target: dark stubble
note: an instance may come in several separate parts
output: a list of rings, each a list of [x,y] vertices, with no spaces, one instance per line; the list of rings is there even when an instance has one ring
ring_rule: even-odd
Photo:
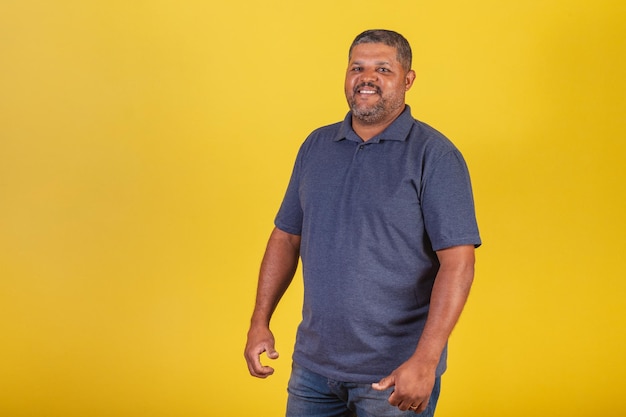
[[[376,86],[370,83],[363,83],[354,88],[352,94],[348,99],[348,103],[354,117],[364,123],[369,124],[375,124],[381,122],[390,114],[404,105],[404,97],[398,96],[393,96],[389,98],[385,98],[382,94],[381,90]],[[367,86],[376,89],[376,93],[382,98],[372,107],[358,106],[356,97],[360,88]]]

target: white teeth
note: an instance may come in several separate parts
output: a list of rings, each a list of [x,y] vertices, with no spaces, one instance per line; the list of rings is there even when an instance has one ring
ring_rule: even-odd
[[[359,93],[364,94],[375,94],[376,92],[377,91],[365,90],[360,90]]]

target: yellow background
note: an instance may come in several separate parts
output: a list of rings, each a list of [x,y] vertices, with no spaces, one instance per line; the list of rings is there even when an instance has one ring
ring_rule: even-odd
[[[261,381],[248,376],[242,354],[260,259],[299,144],[313,128],[342,119],[346,111],[342,85],[348,45],[356,34],[367,28],[384,27],[401,31],[412,43],[417,80],[408,98],[415,116],[447,134],[463,152],[470,167],[484,246],[478,250],[477,278],[469,303],[451,342],[450,370],[445,377],[438,417],[625,416],[623,393],[626,375],[626,283],[623,262],[626,245],[626,3],[620,0],[344,1],[60,1],[0,0],[0,416],[85,416],[282,416],[294,334],[299,318],[301,287],[298,278],[278,309],[273,327],[281,354],[274,377]]]

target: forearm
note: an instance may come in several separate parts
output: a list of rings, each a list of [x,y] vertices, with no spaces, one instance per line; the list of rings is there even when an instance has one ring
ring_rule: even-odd
[[[251,325],[258,325],[269,326],[269,321],[276,307],[292,280],[298,265],[300,242],[300,237],[296,235],[292,235],[275,228],[270,236],[260,270],[255,306],[251,321]]]
[[[271,366],[263,366],[259,356],[265,352],[270,359],[278,359],[278,352],[274,349],[275,341],[269,326],[270,319],[276,307],[292,280],[298,264],[300,243],[300,236],[289,234],[275,228],[270,236],[260,270],[255,307],[253,312],[244,353],[249,371],[255,377],[265,378],[273,374],[274,370]]]
[[[432,369],[436,368],[443,350],[451,333],[461,314],[469,294],[474,275],[474,248],[470,246],[460,246],[437,252],[441,265],[432,290],[429,313],[424,330],[418,344],[413,358]]]
[[[432,292],[428,317],[423,331],[413,355],[389,375],[371,386],[375,389],[384,390],[395,385],[393,393],[389,396],[389,403],[403,411],[409,409],[413,410],[417,413],[423,411],[427,405],[435,382],[436,370],[441,354],[466,302],[473,279],[474,269],[474,246],[458,246],[436,252],[440,262],[440,268],[436,277]]]

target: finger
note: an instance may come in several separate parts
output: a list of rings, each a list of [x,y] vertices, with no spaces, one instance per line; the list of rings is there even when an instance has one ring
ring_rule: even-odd
[[[258,377],[263,377],[263,375],[267,373],[267,370],[264,370],[264,366],[262,364],[260,360],[260,355],[263,351],[263,349],[255,349],[251,351],[246,351],[245,357],[248,368],[251,375]]]
[[[267,357],[273,360],[278,358],[279,356],[279,354],[273,347],[269,346],[266,351],[266,353]]]
[[[409,407],[409,411],[410,410],[417,414],[421,413],[426,410],[429,401],[427,400],[416,406],[415,404]]]
[[[426,409],[425,408],[417,402],[411,401],[407,399],[408,400],[397,400],[398,404],[396,405],[400,411],[412,411],[416,413],[419,413]]]
[[[275,359],[279,357],[278,352],[270,345],[268,346],[264,345],[260,346],[251,353],[246,355],[246,359],[248,367],[250,374],[256,377],[262,378],[266,378],[274,373],[274,368],[268,366],[264,366],[261,362],[260,356],[264,351],[269,359]]]
[[[426,410],[427,406],[428,408],[429,400],[425,400],[427,401],[422,402],[418,408],[417,407],[416,413],[421,413]]]
[[[378,382],[372,384],[372,388],[376,390],[383,391],[395,385],[395,380],[392,376],[388,376],[383,378]]]
[[[259,356],[255,356],[251,361],[247,361],[248,368],[251,375],[257,377],[262,378],[266,378],[274,373],[274,369],[269,366],[263,366],[261,362]]]
[[[402,399],[395,390],[391,393],[391,394],[388,399],[388,403],[393,406],[400,408],[401,410],[406,411],[406,407],[404,410],[401,407],[402,403]]]
[[[271,367],[262,365],[260,361],[260,355],[256,357],[256,361],[260,367],[259,373],[258,377],[265,378],[273,374],[275,370]],[[278,358],[279,354],[272,346],[268,346],[265,350],[266,355],[269,359],[274,360]]]
[[[260,371],[255,375],[254,376],[261,378],[266,378],[270,376],[274,373],[274,368],[273,368],[269,366],[262,366]]]

